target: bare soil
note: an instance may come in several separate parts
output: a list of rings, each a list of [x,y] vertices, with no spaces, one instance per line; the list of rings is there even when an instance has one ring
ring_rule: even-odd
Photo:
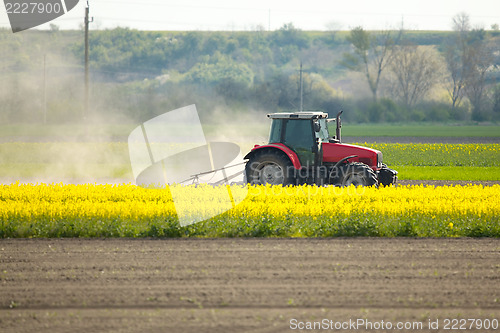
[[[288,332],[303,325],[318,323],[341,323],[366,319],[373,324],[422,323],[422,329],[409,329],[400,331],[443,331],[446,319],[500,319],[500,239],[421,239],[399,238],[394,239],[348,238],[324,239],[40,239],[0,240],[0,332]],[[349,331],[384,331],[359,326]],[[439,330],[430,330],[429,321],[438,322]]]

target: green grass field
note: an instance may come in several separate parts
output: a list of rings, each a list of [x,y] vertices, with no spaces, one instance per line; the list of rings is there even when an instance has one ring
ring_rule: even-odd
[[[104,125],[100,124],[44,125],[0,125],[0,138],[4,141],[0,145],[0,178],[4,181],[48,179],[56,181],[74,180],[113,179],[126,182],[133,181],[128,153],[126,138],[135,125]],[[500,144],[419,144],[373,143],[360,142],[357,144],[374,148],[383,152],[385,163],[399,171],[399,179],[412,180],[457,180],[466,181],[483,180],[500,181]],[[343,124],[343,135],[353,137],[378,137],[382,136],[423,138],[428,137],[500,137],[500,126],[455,126],[439,124],[375,124],[371,125]],[[229,129],[216,125],[203,125],[208,140],[216,139],[225,132],[224,141],[239,142],[243,155],[255,145],[265,143],[270,123],[264,122],[257,124],[240,124]]]
[[[342,126],[342,135],[348,137],[433,137],[500,137],[500,126],[473,126],[469,125],[459,126],[427,124],[420,125],[394,124],[372,124],[368,125],[346,124]]]
[[[16,180],[51,179],[55,181],[68,179],[88,181],[104,179],[128,182],[133,182],[128,153],[127,144],[122,142],[84,143],[53,142],[49,143],[15,143],[0,143],[0,177],[4,179]],[[389,143],[385,144],[367,143],[359,144],[382,151],[384,155],[384,162],[399,172],[398,178],[405,180],[449,180],[472,181],[500,181],[500,144],[407,144]],[[244,144],[242,150],[251,148],[251,144]]]
[[[391,165],[392,168],[398,171],[398,179],[403,180],[438,180],[461,181],[500,181],[500,167],[465,167],[443,166],[436,167],[426,166],[409,166]]]
[[[500,144],[399,144],[395,143],[385,144],[374,144],[362,143],[361,145],[367,146],[382,151],[384,155],[384,161],[392,168],[399,172],[398,178],[402,180],[441,180],[464,181],[496,181],[500,180]]]
[[[91,142],[93,138],[100,140],[112,137],[125,137],[138,125],[128,124],[107,125],[101,124],[15,124],[13,125],[0,125],[0,138],[6,139],[13,138],[14,141],[17,137],[27,138],[31,138],[35,141],[37,140],[44,141],[48,139],[67,139],[67,141],[77,141],[74,139],[84,139]]]
[[[462,137],[500,137],[500,126],[490,125],[455,125],[433,124],[350,124],[344,122],[342,128],[342,135],[345,137],[451,137],[455,138]],[[230,133],[237,133],[243,136],[262,136],[267,138],[269,129],[270,122],[262,122],[262,123],[231,126]],[[207,125],[204,128],[206,134],[217,137],[217,134],[223,134],[228,130],[227,126]],[[334,124],[332,124],[329,132],[333,135],[335,131]]]
[[[438,166],[473,167],[500,167],[500,144],[444,144],[438,143],[434,144],[424,143],[407,143],[403,144],[397,143],[360,143],[360,145],[373,148],[381,151],[384,155],[384,162],[390,165],[429,166],[429,167]]]
[[[351,124],[343,122],[342,135],[348,137],[466,137],[500,137],[500,126],[492,125],[458,125],[436,124]],[[5,139],[11,137],[52,138],[83,139],[92,142],[92,138],[99,139],[114,137],[126,138],[129,134],[138,124],[117,124],[113,125],[97,124],[69,124],[59,125],[51,124],[47,125],[39,124],[20,124],[16,125],[0,125],[0,137]],[[213,137],[228,137],[235,138],[261,136],[267,138],[270,124],[265,118],[262,122],[239,122],[235,124],[203,124],[205,135]]]

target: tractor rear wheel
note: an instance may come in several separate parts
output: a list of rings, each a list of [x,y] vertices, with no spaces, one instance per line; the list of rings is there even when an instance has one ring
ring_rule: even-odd
[[[339,182],[341,186],[348,186],[352,185],[357,186],[369,186],[378,185],[377,177],[375,173],[368,165],[361,163],[349,163],[344,165],[339,168]]]
[[[268,184],[275,185],[288,185],[293,183],[294,179],[294,173],[293,175],[294,168],[290,160],[278,152],[267,151],[260,153],[258,152],[251,157],[250,158],[245,167],[246,176],[247,182],[253,185],[264,185]]]

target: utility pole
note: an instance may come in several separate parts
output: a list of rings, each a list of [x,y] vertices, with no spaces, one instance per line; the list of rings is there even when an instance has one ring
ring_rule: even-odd
[[[89,19],[89,1],[87,0],[87,4],[85,8],[85,16],[84,20],[85,28],[85,83],[84,109],[83,120],[85,120],[88,114],[89,104],[89,35],[88,37],[89,31],[89,23],[94,21]]]
[[[46,54],[44,54],[43,61],[43,123],[46,124],[47,122],[47,111],[46,92]]]
[[[303,87],[302,70],[302,60],[300,63],[300,96],[300,107],[299,111],[302,112],[303,110]]]

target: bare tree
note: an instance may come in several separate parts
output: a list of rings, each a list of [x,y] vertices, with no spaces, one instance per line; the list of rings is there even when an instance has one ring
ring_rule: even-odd
[[[464,90],[466,79],[464,71],[460,57],[457,53],[449,48],[448,47],[445,53],[445,58],[447,63],[447,67],[449,71],[449,78],[448,91],[451,101],[453,109],[459,106],[464,96]]]
[[[467,97],[471,103],[473,108],[473,119],[478,120],[484,120],[484,109],[486,93],[486,81],[488,72],[491,68],[493,63],[493,50],[490,48],[488,43],[481,39],[471,42],[472,46],[469,50],[469,59],[471,63],[471,69],[465,91]]]
[[[394,77],[392,90],[396,98],[400,99],[409,109],[420,101],[441,78],[441,63],[439,59],[439,55],[434,49],[408,44],[396,48],[393,61],[390,67]]]
[[[453,37],[449,40],[445,48],[445,56],[449,73],[449,82],[448,89],[452,104],[452,108],[458,107],[464,97],[467,97],[473,108],[473,118],[480,120],[483,111],[487,75],[494,62],[493,56],[494,51],[489,45],[486,32],[483,28],[472,29],[469,17],[466,13],[460,13],[453,18],[453,28],[455,32]]]
[[[357,27],[351,30],[347,39],[352,45],[352,52],[344,54],[341,64],[347,68],[356,71],[362,72],[365,76],[373,96],[374,101],[376,102],[379,85],[383,72],[392,61],[394,46],[401,35],[401,30],[397,36],[394,31],[387,30],[376,34],[369,33],[361,27]]]
[[[467,35],[471,28],[469,16],[465,13],[459,13],[453,19],[453,29],[455,33],[451,39],[449,39],[445,46],[445,57],[449,74],[449,81],[448,90],[452,103],[452,108],[455,108],[459,106],[464,96],[466,83],[470,72],[470,63],[468,59],[469,55],[468,48]]]
[[[342,28],[342,24],[336,21],[331,21],[326,24],[326,28],[329,34],[329,43],[333,44],[337,42],[337,37],[338,33],[341,29]]]
[[[494,87],[492,95],[492,109],[494,117],[498,120],[500,120],[500,85],[498,85]]]
[[[460,13],[453,18],[453,28],[455,32],[454,36],[449,40],[445,48],[445,56],[450,77],[448,90],[452,101],[452,108],[458,107],[464,97],[467,97],[471,103],[476,112],[480,112],[481,110],[487,72],[493,63],[493,51],[488,46],[486,38],[486,33],[484,29],[472,29],[469,17],[466,13]]]

